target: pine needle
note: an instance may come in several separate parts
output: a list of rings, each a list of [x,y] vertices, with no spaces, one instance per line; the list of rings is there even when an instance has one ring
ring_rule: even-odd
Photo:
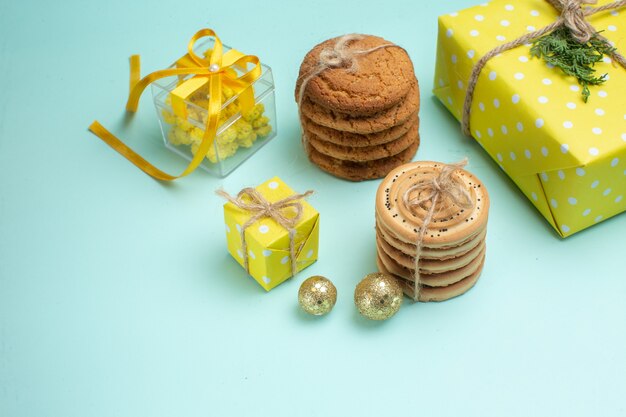
[[[603,84],[607,78],[607,74],[596,76],[595,64],[602,61],[605,55],[612,55],[616,49],[603,40],[594,35],[587,43],[581,44],[574,39],[567,27],[562,27],[534,41],[530,51],[532,57],[542,58],[548,63],[559,68],[567,75],[574,76],[582,87],[583,102],[587,102],[590,95],[590,86]]]

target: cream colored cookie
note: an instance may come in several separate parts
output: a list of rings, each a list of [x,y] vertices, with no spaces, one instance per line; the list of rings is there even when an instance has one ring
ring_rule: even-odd
[[[487,229],[486,227],[457,246],[435,249],[422,246],[421,253],[421,258],[426,259],[433,259],[444,260],[461,256],[477,246],[486,236]],[[416,245],[407,243],[400,240],[394,236],[377,219],[376,224],[376,231],[389,245],[409,256],[414,257],[416,252]]]
[[[403,201],[406,194],[409,200],[424,199],[433,193],[429,183],[440,174],[443,164],[437,162],[421,161],[399,166],[390,172],[380,184],[376,197],[376,212],[380,223],[398,239],[411,245],[417,241],[420,228],[430,208],[430,199],[418,206],[407,207]],[[452,174],[452,178],[460,184],[469,194],[473,208],[467,209],[458,206],[446,194],[439,200],[423,241],[423,245],[430,248],[441,248],[457,246],[486,227],[489,207],[489,199],[487,191],[480,180],[466,170],[458,169]],[[420,192],[410,191],[412,187],[419,184],[430,187]]]
[[[426,274],[439,273],[458,269],[468,264],[480,254],[485,246],[485,241],[481,240],[478,245],[467,252],[457,257],[449,258],[444,260],[434,259],[425,259],[420,256],[420,272]],[[414,258],[402,252],[390,245],[379,236],[377,234],[376,238],[377,244],[382,247],[389,256],[401,265],[407,268],[414,268]]]
[[[484,266],[484,260],[478,270],[466,278],[453,284],[443,287],[436,287],[422,286],[419,295],[419,301],[426,302],[435,302],[445,301],[463,294],[472,288],[476,284]],[[399,282],[401,285],[405,294],[412,298],[414,293],[414,283],[398,277]],[[380,272],[390,274],[392,273],[386,269],[380,258],[377,258],[377,264]]]
[[[433,272],[422,269],[420,264],[420,278],[423,284],[433,286],[437,286],[448,285],[464,278],[475,271],[478,263],[482,262],[487,249],[483,246],[474,256],[461,266],[456,269],[452,269],[442,268],[441,272]],[[409,267],[395,259],[388,251],[388,247],[385,247],[379,240],[377,243],[377,251],[379,256],[388,269],[397,275],[410,280],[414,275],[414,270],[413,265]]]

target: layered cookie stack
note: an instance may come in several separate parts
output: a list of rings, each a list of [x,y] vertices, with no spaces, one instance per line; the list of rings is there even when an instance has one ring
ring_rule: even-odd
[[[407,295],[420,301],[443,301],[462,294],[471,288],[479,278],[485,260],[485,242],[489,205],[489,197],[483,184],[472,174],[456,166],[448,166],[435,162],[414,162],[399,167],[390,172],[378,188],[376,199],[376,219],[377,263],[381,272],[390,273],[399,278]],[[444,179],[441,174],[445,168],[449,175]],[[425,223],[426,227],[420,242],[421,230]],[[417,263],[419,274],[414,270]],[[415,259],[419,249],[419,259]]]
[[[367,35],[348,35],[328,40],[314,47],[306,56],[301,66],[296,89],[296,100],[299,104],[305,149],[311,161],[327,172],[335,176],[355,181],[384,177],[393,168],[411,160],[419,147],[419,124],[418,113],[420,105],[419,89],[411,61],[405,50],[381,38]]]

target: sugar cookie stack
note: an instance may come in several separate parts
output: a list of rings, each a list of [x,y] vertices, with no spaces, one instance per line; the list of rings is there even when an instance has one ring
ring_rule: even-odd
[[[311,161],[327,172],[341,178],[357,181],[384,177],[393,168],[411,160],[419,147],[419,122],[418,113],[420,105],[419,90],[412,63],[405,50],[381,38],[368,35],[348,35],[325,41],[312,49],[306,56],[301,66],[296,89],[296,100],[299,104],[305,149]]]
[[[470,201],[461,204],[447,193],[440,194],[422,242],[419,261],[419,301],[443,301],[465,293],[476,283],[483,267],[485,256],[485,242],[489,205],[488,192],[478,178],[459,167],[453,171],[450,177],[455,185],[466,190]],[[432,180],[437,179],[444,164],[436,162],[414,162],[396,168],[389,173],[379,186],[376,197],[376,219],[377,263],[381,272],[390,273],[399,278],[407,295],[413,297],[415,293],[415,258],[420,229],[431,208],[433,191]]]

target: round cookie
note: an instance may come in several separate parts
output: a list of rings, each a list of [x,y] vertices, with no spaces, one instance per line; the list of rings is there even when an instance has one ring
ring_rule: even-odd
[[[417,112],[404,123],[403,123],[382,131],[369,134],[360,134],[341,131],[326,127],[315,123],[303,115],[301,120],[302,126],[304,131],[311,133],[323,140],[340,146],[361,147],[365,147],[384,144],[395,140],[404,135],[416,124],[419,130],[419,118]]]
[[[328,142],[322,140],[310,132],[305,132],[309,144],[320,153],[338,159],[357,162],[362,162],[385,158],[398,154],[419,140],[417,123],[405,134],[396,140],[390,142],[378,145],[366,147],[351,147],[338,145]]]
[[[419,295],[419,301],[426,302],[439,301],[445,301],[463,294],[472,288],[476,283],[482,271],[484,264],[484,260],[478,270],[470,276],[453,284],[443,287],[436,287],[422,286]],[[407,296],[412,297],[414,292],[414,283],[400,278],[399,280],[404,292]],[[377,258],[377,264],[380,272],[385,273],[390,273],[383,265],[379,258]]]
[[[382,225],[400,240],[410,244],[417,242],[419,230],[430,206],[430,202],[423,203],[418,207],[406,207],[403,201],[404,194],[414,185],[420,183],[427,183],[437,176],[441,171],[443,164],[436,162],[420,161],[397,167],[389,173],[379,186],[376,197],[376,212]],[[452,202],[448,196],[443,196],[444,200],[439,202],[441,209],[436,209],[423,240],[422,245],[431,248],[439,248],[455,246],[460,244],[486,227],[489,207],[489,199],[487,191],[480,181],[472,174],[462,169],[458,169],[453,173],[451,178],[463,185],[469,193],[473,205],[472,209],[463,209]],[[408,199],[417,198],[416,192],[412,192]]]
[[[466,265],[458,269],[434,274],[420,274],[420,282],[422,286],[439,287],[451,285],[466,278],[474,273],[483,263],[485,256],[485,249],[483,249],[476,258]],[[377,246],[377,254],[380,260],[387,270],[393,274],[409,281],[414,281],[414,269],[407,268],[399,264],[387,253],[381,247]]]
[[[420,255],[422,259],[433,259],[444,260],[461,256],[468,252],[472,249],[479,245],[486,235],[487,228],[484,229],[457,246],[435,249],[422,246]],[[408,256],[414,257],[416,252],[416,246],[402,241],[398,239],[390,233],[378,219],[376,215],[376,233],[387,243],[397,250]]]
[[[303,98],[300,109],[302,114],[317,124],[337,130],[353,133],[364,134],[369,134],[383,131],[404,123],[411,117],[418,113],[420,105],[419,88],[416,79],[409,91],[401,101],[389,108],[367,117],[356,117],[350,114],[335,111],[315,103],[307,96]]]
[[[367,53],[353,55],[356,62],[356,70],[352,71],[349,63],[341,67],[324,69],[322,72],[310,79],[305,87],[306,94],[314,102],[339,112],[362,116],[368,116],[395,105],[405,96],[415,77],[412,63],[405,50],[379,37],[368,35],[354,35],[362,38],[347,42],[347,48],[351,51],[363,51],[385,45],[389,46]],[[337,37],[318,44],[306,55],[301,65],[296,90],[296,102],[300,91],[300,86],[304,79],[318,68],[321,52],[326,50],[331,52],[341,37]]]
[[[477,246],[465,254],[455,258],[451,258],[444,260],[422,259],[420,256],[420,274],[438,274],[459,269],[471,263],[484,251],[486,241],[482,240]],[[376,238],[377,244],[383,251],[399,265],[405,268],[414,270],[414,258],[403,253],[394,248],[378,236]]]
[[[399,165],[405,164],[413,158],[419,146],[419,138],[411,146],[396,155],[386,158],[364,162],[360,162],[344,161],[324,155],[315,150],[311,145],[306,144],[308,156],[311,161],[323,170],[334,176],[354,181],[358,181],[382,178],[390,171]]]

